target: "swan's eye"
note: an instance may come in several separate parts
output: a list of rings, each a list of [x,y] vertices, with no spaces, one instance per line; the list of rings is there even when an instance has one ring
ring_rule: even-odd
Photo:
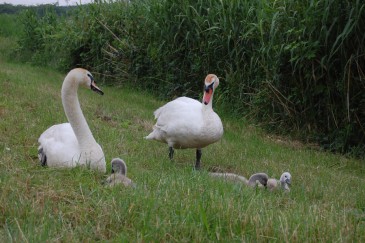
[[[92,80],[90,81],[94,81],[94,80],[93,76],[89,73],[86,75]]]

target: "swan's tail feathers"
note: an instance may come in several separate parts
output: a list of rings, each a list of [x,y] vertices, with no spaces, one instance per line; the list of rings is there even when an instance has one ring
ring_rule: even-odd
[[[154,126],[153,130],[149,135],[145,137],[145,139],[150,140],[156,140],[160,141],[164,139],[163,138],[161,132],[162,131],[159,127],[155,126]]]
[[[44,152],[43,147],[40,146],[38,149],[38,156],[40,163],[41,166],[47,166],[47,157],[45,153]]]
[[[151,132],[149,135],[144,137],[146,140],[153,140],[154,138],[153,133],[155,132]]]
[[[159,119],[157,118],[159,117],[164,106],[161,107],[156,110],[155,110],[153,114],[154,114],[155,119]]]
[[[163,127],[159,126],[160,125],[156,125],[153,127],[153,131],[145,137],[145,139],[150,140],[165,141],[166,137],[166,133]]]

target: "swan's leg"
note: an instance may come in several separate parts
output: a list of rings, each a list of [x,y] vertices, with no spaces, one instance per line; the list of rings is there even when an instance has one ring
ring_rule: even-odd
[[[169,157],[171,161],[173,159],[174,151],[173,147],[169,147]]]
[[[201,155],[202,157],[202,151],[201,149],[197,149],[196,152],[196,160],[195,169],[198,170],[200,169]]]
[[[47,166],[47,157],[43,150],[42,146],[38,151],[38,155],[40,162],[41,166]]]

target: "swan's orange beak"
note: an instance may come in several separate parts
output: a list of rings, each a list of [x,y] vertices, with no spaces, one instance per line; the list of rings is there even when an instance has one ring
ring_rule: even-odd
[[[205,93],[204,91],[203,101],[206,106],[210,101],[213,93],[213,90],[214,82],[208,86],[205,85],[204,89]]]
[[[91,83],[90,87],[91,89],[92,90],[101,95],[105,94],[104,93],[96,84],[97,83],[93,80]]]

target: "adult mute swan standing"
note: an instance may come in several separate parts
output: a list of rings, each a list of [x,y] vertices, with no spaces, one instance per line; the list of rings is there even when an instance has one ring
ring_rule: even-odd
[[[92,169],[98,170],[102,172],[106,172],[106,166],[104,154],[101,147],[95,140],[91,132],[80,107],[79,101],[77,95],[78,87],[82,86],[92,90],[99,94],[103,95],[103,92],[97,87],[93,77],[89,71],[81,68],[77,68],[70,71],[65,78],[62,87],[61,95],[63,107],[69,123],[65,123],[52,126],[42,133],[38,140],[40,144],[38,151],[40,161],[42,166],[59,167],[74,167],[78,165],[88,165]]]
[[[213,111],[212,107],[213,95],[215,90],[219,84],[219,80],[217,76],[213,74],[208,74],[205,79],[204,94],[202,103],[193,99],[185,97],[181,97],[169,102],[155,111],[154,115],[157,120],[152,132],[145,139],[156,140],[162,142],[167,143],[169,147],[169,158],[173,160],[174,149],[196,148],[196,159],[195,168],[199,170],[202,153],[201,149],[219,140],[223,134],[223,128],[221,120],[217,114]]]

